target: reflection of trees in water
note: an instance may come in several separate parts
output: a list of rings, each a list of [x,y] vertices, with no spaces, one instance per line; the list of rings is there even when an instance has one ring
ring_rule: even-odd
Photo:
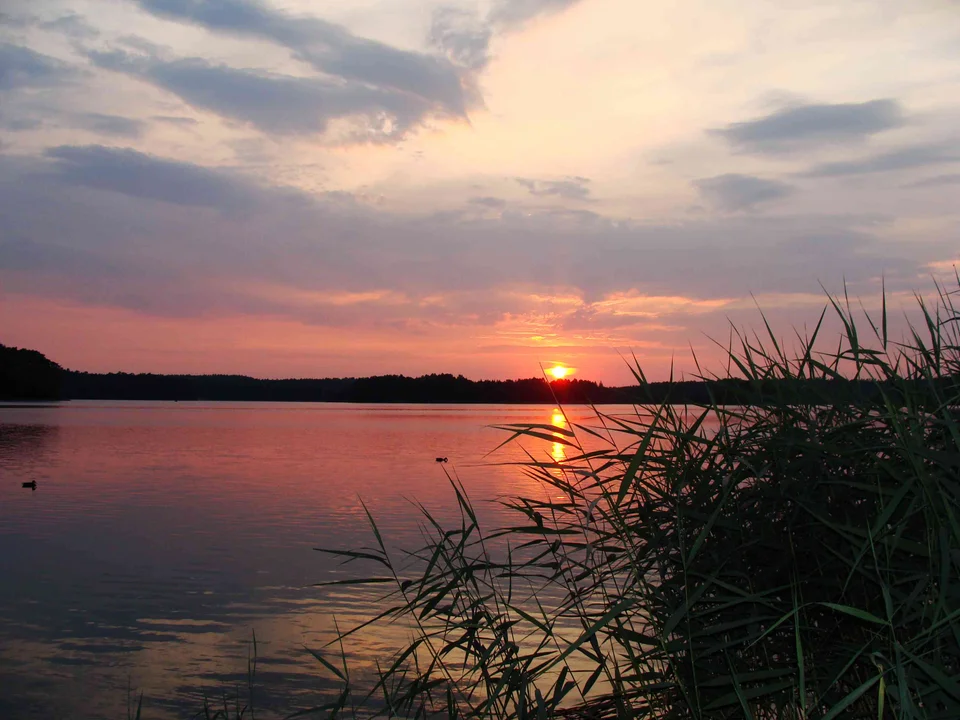
[[[57,440],[60,428],[58,426],[34,424],[30,425],[14,424],[0,424],[0,458],[6,463],[35,462],[45,457]]]

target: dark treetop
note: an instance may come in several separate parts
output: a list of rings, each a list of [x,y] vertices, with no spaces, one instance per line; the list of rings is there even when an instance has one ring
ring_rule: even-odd
[[[0,400],[56,400],[61,397],[63,372],[60,366],[53,362],[37,351],[10,347],[0,344]]]

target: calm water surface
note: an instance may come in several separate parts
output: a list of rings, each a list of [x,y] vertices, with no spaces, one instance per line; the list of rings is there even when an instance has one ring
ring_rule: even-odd
[[[514,468],[490,464],[523,458],[517,443],[485,458],[507,435],[487,426],[497,423],[554,421],[552,406],[441,406],[286,404],[72,402],[52,407],[0,407],[0,718],[124,718],[128,686],[143,691],[146,718],[190,717],[199,709],[204,691],[215,697],[245,681],[251,634],[257,632],[257,705],[278,715],[315,704],[333,693],[334,682],[305,651],[329,641],[336,620],[343,628],[372,612],[372,595],[310,587],[350,573],[313,547],[357,548],[372,541],[359,499],[369,505],[389,543],[412,548],[420,541],[414,499],[451,521],[455,504],[444,469],[459,475],[489,526],[504,518],[492,500],[506,494],[546,492]],[[401,639],[388,631],[365,637],[347,651],[358,664],[389,654]],[[543,458],[561,456],[562,446],[528,441],[526,449]],[[591,417],[588,409],[573,409],[570,420]],[[37,480],[37,490],[22,489],[22,482]],[[447,466],[435,463],[437,455],[450,458]]]

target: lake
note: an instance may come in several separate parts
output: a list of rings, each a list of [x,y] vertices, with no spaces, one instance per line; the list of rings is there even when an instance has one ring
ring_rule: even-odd
[[[459,475],[488,528],[505,518],[492,499],[513,494],[541,495],[546,491],[507,463],[525,458],[519,442],[486,457],[507,435],[490,424],[562,421],[552,406],[471,406],[93,402],[71,402],[49,407],[0,407],[0,718],[125,718],[128,690],[143,692],[145,718],[192,717],[201,707],[204,693],[216,699],[245,683],[253,632],[257,640],[256,702],[259,716],[279,716],[328,699],[338,686],[306,651],[329,642],[335,631],[367,617],[375,609],[373,593],[311,586],[353,573],[313,547],[357,548],[373,540],[360,500],[368,505],[388,543],[410,548],[419,545],[417,500],[448,522],[455,520],[456,503],[445,471]],[[403,639],[386,631],[370,634],[346,649],[351,661],[360,665],[388,655]],[[529,440],[522,446],[538,457],[562,459],[563,446]],[[588,407],[566,409],[573,422],[593,417]],[[21,485],[36,480],[36,491]]]

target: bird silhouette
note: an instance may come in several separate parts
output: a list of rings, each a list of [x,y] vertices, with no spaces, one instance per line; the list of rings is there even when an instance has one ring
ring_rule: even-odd
[[[30,488],[30,489],[35,491],[36,490],[37,484],[35,480],[34,481],[26,482],[22,483],[22,487],[25,488]]]
[[[444,463],[448,462],[448,458],[446,457],[437,457],[436,460],[437,463]]]

